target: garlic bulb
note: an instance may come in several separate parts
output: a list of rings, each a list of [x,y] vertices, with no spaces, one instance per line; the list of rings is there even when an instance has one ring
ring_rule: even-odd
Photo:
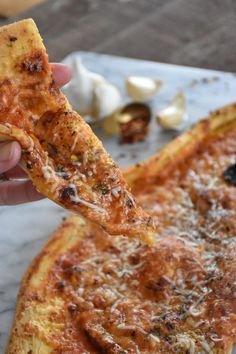
[[[94,72],[87,70],[78,57],[74,57],[69,61],[66,62],[72,66],[73,73],[73,77],[70,83],[63,88],[64,93],[68,98],[73,108],[79,112],[87,121],[91,121],[91,118],[97,119],[109,115],[120,106],[121,100],[121,96],[119,90],[114,86],[108,82],[106,80],[103,76]]]
[[[94,86],[92,78],[91,78],[88,70],[84,66],[79,58],[74,58],[73,56],[71,64],[73,73],[73,77],[71,81],[63,89],[63,91],[68,98],[73,108],[81,114],[90,114],[92,105],[93,95],[93,86]]]
[[[129,96],[135,100],[142,101],[152,97],[153,96],[159,91],[161,86],[162,86],[162,82],[161,81],[152,79],[153,78],[134,76],[130,76],[126,81],[126,89]]]
[[[93,85],[97,85],[102,84],[107,82],[103,76],[97,73],[93,72],[89,72],[89,75],[92,80],[93,84]]]
[[[121,95],[118,89],[114,86],[109,83],[105,82],[98,84],[94,87],[93,113],[93,117],[105,117],[109,115],[119,107],[121,103]]]
[[[157,114],[157,121],[163,128],[177,130],[181,129],[185,120],[187,119],[186,108],[186,100],[185,96],[183,92],[179,92],[170,103],[169,106],[168,106]]]

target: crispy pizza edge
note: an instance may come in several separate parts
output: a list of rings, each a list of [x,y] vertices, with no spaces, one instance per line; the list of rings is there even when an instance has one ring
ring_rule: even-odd
[[[76,215],[69,215],[66,219],[53,233],[40,252],[31,262],[21,281],[17,298],[16,308],[10,336],[7,345],[6,354],[10,354],[47,353],[51,353],[51,351],[55,349],[47,338],[47,329],[43,334],[43,338],[37,330],[35,331],[26,326],[25,319],[21,320],[25,317],[26,312],[30,314],[27,319],[29,322],[35,320],[34,316],[37,312],[37,307],[41,304],[45,281],[53,263],[61,253],[63,255],[65,251],[77,244],[86,234],[86,230],[89,231],[89,223],[84,220],[83,218]],[[34,293],[37,292],[38,298],[32,297],[32,293]],[[44,304],[51,301],[47,297],[47,301],[42,300]]]
[[[26,55],[28,52],[29,46],[33,52],[35,50],[40,50],[46,52],[44,44],[34,20],[29,18],[24,20],[0,27],[0,43],[1,47],[0,62],[0,79],[5,80],[6,76],[10,76],[14,75],[14,67],[19,57]]]

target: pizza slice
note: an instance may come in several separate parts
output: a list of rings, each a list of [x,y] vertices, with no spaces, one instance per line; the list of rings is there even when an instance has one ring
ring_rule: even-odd
[[[38,191],[60,205],[74,212],[79,213],[100,225],[111,234],[126,234],[132,236],[140,236],[143,240],[150,241],[153,228],[151,219],[136,203],[131,194],[119,168],[105,150],[102,144],[82,118],[72,109],[66,98],[55,85],[47,55],[35,23],[29,19],[0,28],[0,136],[1,140],[14,139],[22,145],[22,165],[35,185]]]

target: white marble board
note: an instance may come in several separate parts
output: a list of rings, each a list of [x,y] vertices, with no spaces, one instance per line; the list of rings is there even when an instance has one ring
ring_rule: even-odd
[[[130,75],[148,76],[162,80],[164,84],[159,94],[150,103],[154,112],[164,107],[179,90],[183,90],[187,99],[187,111],[190,118],[188,126],[200,119],[207,116],[209,112],[223,105],[236,101],[236,75],[232,73],[226,73],[222,72],[143,61],[84,52],[77,52],[70,55],[79,55],[87,68],[104,76],[110,81],[119,87],[124,97],[124,102],[128,101],[125,92],[124,80]],[[9,207],[0,207],[0,340],[0,354],[4,352],[13,317],[19,283],[32,258],[38,253],[50,234],[60,223],[66,211],[47,200],[25,205]],[[132,145],[119,145],[116,138],[107,138],[104,142],[107,149],[115,160],[122,166],[127,166],[147,158],[172,138],[176,133],[168,133],[163,131],[158,127],[153,119],[151,132],[143,143]],[[69,60],[67,56],[65,62]]]

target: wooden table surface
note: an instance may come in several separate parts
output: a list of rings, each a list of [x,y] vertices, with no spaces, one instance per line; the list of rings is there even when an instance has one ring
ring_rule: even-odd
[[[5,24],[21,18],[33,17],[36,22],[44,39],[51,61],[58,61],[71,52],[77,50],[84,50],[145,59],[163,62],[230,71],[236,72],[236,0],[230,0],[89,0],[46,0],[46,2],[32,9],[13,19],[1,19],[0,24]]]

